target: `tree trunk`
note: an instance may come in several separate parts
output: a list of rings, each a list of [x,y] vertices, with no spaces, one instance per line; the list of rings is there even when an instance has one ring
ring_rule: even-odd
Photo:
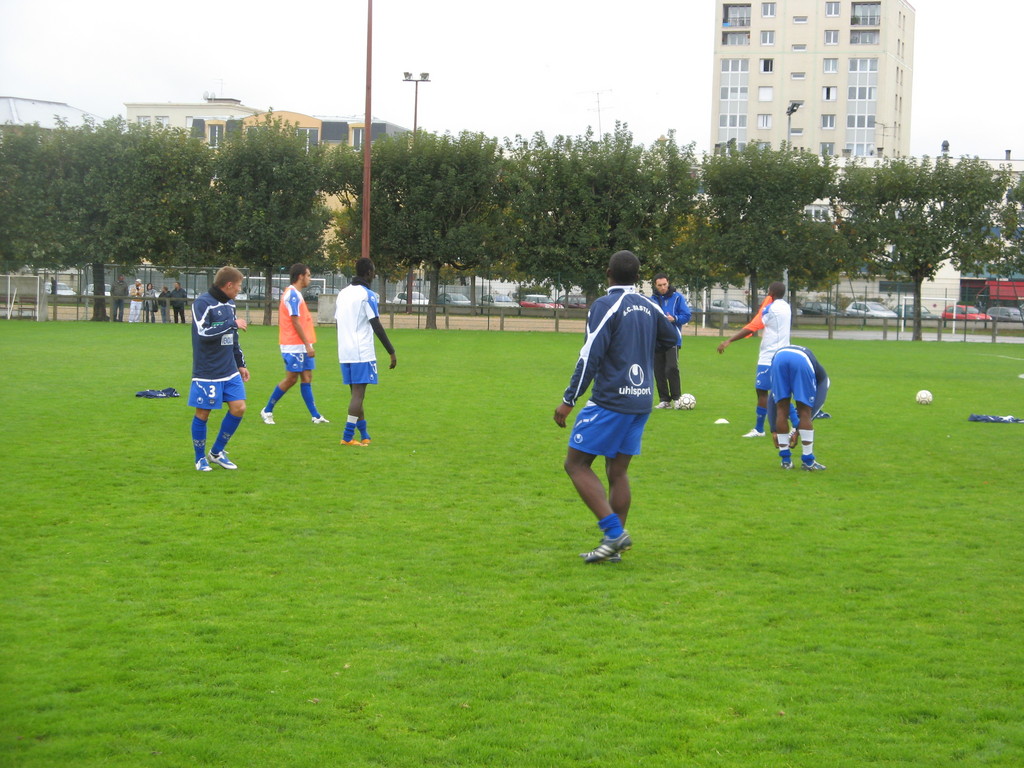
[[[425,328],[437,330],[437,319],[436,315],[437,309],[438,285],[440,268],[441,266],[439,262],[430,262],[429,270],[428,274],[430,282],[430,287],[428,293],[428,304]]]
[[[912,337],[912,341],[923,341],[921,311],[922,291],[923,277],[914,277],[914,283],[913,314]],[[903,307],[904,313],[905,316],[905,307]]]
[[[105,289],[104,266],[102,262],[92,263],[93,283],[92,289],[93,297],[93,310],[91,320],[104,322],[111,320],[107,313],[107,305],[105,295]]]
[[[268,266],[264,274],[265,286],[265,297],[266,303],[264,307],[263,325],[272,325],[272,316],[274,304],[272,280],[274,273],[273,268]]]

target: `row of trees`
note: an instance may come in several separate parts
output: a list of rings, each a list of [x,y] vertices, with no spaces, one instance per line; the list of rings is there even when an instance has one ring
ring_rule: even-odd
[[[787,272],[793,287],[815,289],[852,270],[914,282],[917,304],[921,285],[948,258],[962,271],[1024,271],[1019,222],[1024,189],[1014,186],[1009,172],[972,159],[893,159],[841,169],[829,158],[752,146],[699,160],[671,134],[648,147],[637,145],[625,125],[608,134],[498,141],[479,134],[438,135],[425,132],[377,140],[373,147],[371,250],[381,275],[396,277],[414,266],[428,270],[432,290],[453,272],[476,270],[512,280],[581,287],[592,298],[602,289],[608,254],[625,247],[638,253],[650,273],[663,269],[691,289],[749,281],[752,291]],[[94,294],[102,295],[103,263],[191,266],[232,263],[266,276],[296,261],[343,271],[360,252],[362,159],[351,147],[310,146],[290,126],[268,117],[259,127],[231,135],[216,152],[179,131],[111,122],[53,130],[5,127],[0,134],[0,256],[10,265],[55,269],[93,264]],[[829,216],[809,216],[806,207],[825,201]],[[105,318],[105,302],[96,301],[94,319]]]

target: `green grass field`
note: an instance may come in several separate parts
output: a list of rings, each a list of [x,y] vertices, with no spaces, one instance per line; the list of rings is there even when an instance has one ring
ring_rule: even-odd
[[[684,390],[697,395],[695,411],[654,412],[633,469],[632,548],[621,565],[584,566],[577,556],[600,536],[561,468],[568,434],[551,421],[582,341],[578,334],[393,331],[400,362],[367,397],[373,446],[359,450],[338,445],[347,398],[337,370],[333,328],[321,328],[315,393],[331,425],[313,427],[296,388],[278,405],[273,428],[257,416],[282,372],[274,328],[255,328],[242,337],[251,373],[248,415],[229,447],[240,471],[194,472],[186,401],[135,399],[136,390],[173,386],[187,395],[191,355],[187,329],[178,326],[6,323],[0,325],[4,366],[0,650],[0,766],[409,766],[657,766],[661,767],[1024,766],[1024,425],[969,423],[970,412],[1024,416],[1024,346],[822,340],[812,345],[831,375],[830,420],[817,422],[816,449],[827,473],[781,472],[767,440],[739,439],[752,426],[755,341],[739,342],[719,357],[716,338],[686,338],[682,356]],[[921,387],[934,391],[933,406],[913,402]]]

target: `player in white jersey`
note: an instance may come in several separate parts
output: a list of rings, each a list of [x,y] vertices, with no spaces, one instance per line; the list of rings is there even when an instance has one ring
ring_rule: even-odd
[[[376,384],[378,380],[374,334],[379,339],[391,357],[389,369],[395,368],[397,364],[395,351],[379,318],[379,296],[369,287],[376,273],[372,260],[364,257],[356,261],[356,275],[351,284],[340,292],[337,300],[335,317],[337,325],[339,360],[344,384],[350,385],[351,395],[346,424],[341,442],[344,445],[365,447],[371,444],[363,406],[367,384]],[[355,431],[358,427],[361,439],[355,440]]]
[[[767,403],[770,386],[770,370],[772,358],[779,349],[790,344],[790,332],[792,315],[790,305],[785,300],[786,287],[783,282],[777,281],[770,284],[767,295],[758,312],[750,322],[718,346],[718,353],[723,353],[732,342],[740,340],[763,330],[755,378],[755,388],[757,399],[755,427],[743,436],[748,438],[765,436],[764,423],[768,412]],[[797,422],[795,407],[792,412],[793,424]]]

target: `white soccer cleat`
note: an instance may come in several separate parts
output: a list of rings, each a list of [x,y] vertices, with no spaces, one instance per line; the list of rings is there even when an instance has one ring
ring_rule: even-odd
[[[312,418],[312,424],[330,424],[329,420],[322,416]],[[272,421],[269,423],[273,423]]]
[[[261,410],[260,415],[264,423],[270,425],[274,425],[275,423],[273,413],[265,410]]]
[[[759,431],[755,429],[752,429],[747,433],[741,436],[744,438],[764,437],[765,435],[764,431]]]

